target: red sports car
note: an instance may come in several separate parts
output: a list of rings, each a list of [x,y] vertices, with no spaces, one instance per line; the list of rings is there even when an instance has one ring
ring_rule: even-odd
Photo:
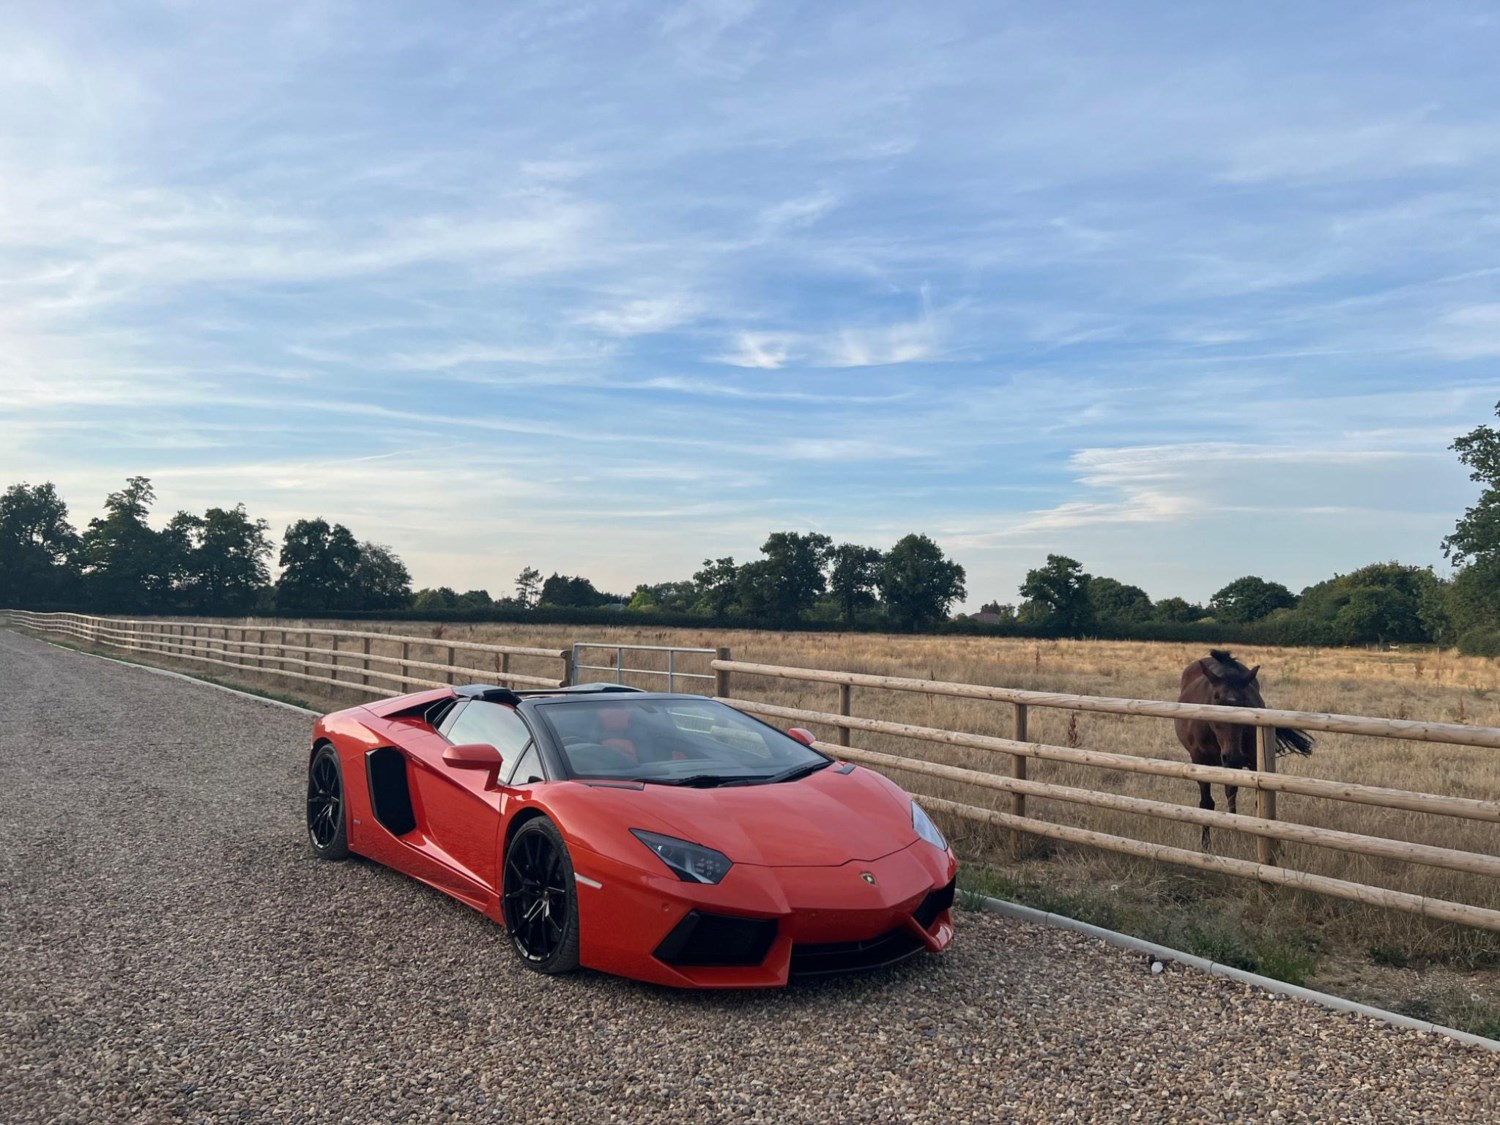
[[[477,908],[504,926],[522,963],[542,973],[560,973],[582,966],[662,984],[693,988],[781,986],[792,976],[871,968],[949,945],[957,862],[940,832],[909,794],[878,773],[824,756],[806,731],[782,732],[711,698],[596,685],[533,692],[478,685],[423,692],[335,712],[315,723],[308,770],[307,825],[312,850],[328,860],[357,853],[415,877]]]

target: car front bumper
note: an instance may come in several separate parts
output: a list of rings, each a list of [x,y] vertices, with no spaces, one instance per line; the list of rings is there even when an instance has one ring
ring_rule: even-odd
[[[952,895],[957,865],[951,854],[920,840],[906,848],[876,860],[825,867],[776,867],[736,864],[719,885],[686,883],[664,870],[660,876],[619,860],[584,851],[576,852],[581,962],[595,969],[672,986],[694,988],[750,988],[784,986],[790,977],[873,968],[922,952],[941,952],[953,939]]]

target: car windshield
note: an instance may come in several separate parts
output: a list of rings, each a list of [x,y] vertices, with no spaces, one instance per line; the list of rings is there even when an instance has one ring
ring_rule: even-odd
[[[570,774],[575,778],[709,787],[791,780],[828,764],[831,760],[779,731],[714,700],[686,698],[633,699],[616,695],[601,700],[568,700],[538,708],[555,736]]]

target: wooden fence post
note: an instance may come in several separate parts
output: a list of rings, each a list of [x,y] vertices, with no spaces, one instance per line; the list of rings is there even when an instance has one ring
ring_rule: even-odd
[[[1028,742],[1028,709],[1026,704],[1013,704],[1013,740],[1019,742]],[[1011,754],[1011,774],[1014,779],[1026,780],[1028,770],[1026,757],[1019,754]],[[1014,817],[1026,817],[1026,798],[1024,793],[1012,791],[1011,796],[1011,812]],[[1024,842],[1024,833],[1014,829],[1010,832],[1010,849],[1013,857],[1018,858],[1023,854]]]
[[[715,669],[715,697],[730,698],[730,671],[721,669]],[[731,659],[729,647],[718,647],[717,652],[717,661],[727,661]]]
[[[372,645],[370,637],[366,636],[363,640],[362,650],[363,656],[362,662],[361,685],[368,686],[370,682],[370,670],[371,664],[370,657]]]
[[[450,685],[457,684],[457,674],[455,666],[456,652],[454,647],[450,645],[447,649],[447,662],[448,666],[447,681]]]
[[[336,634],[331,639],[330,652],[331,650],[330,662],[332,666],[329,679],[337,683],[339,680],[339,661],[340,639]]]
[[[500,669],[502,686],[509,683],[510,663],[511,653],[503,653],[501,656],[501,665]]]
[[[1275,727],[1260,727],[1257,731],[1257,768],[1259,772],[1275,773],[1278,743]],[[1275,790],[1258,787],[1256,799],[1257,815],[1260,819],[1277,820],[1277,795]],[[1257,837],[1257,858],[1262,865],[1275,866],[1279,864],[1280,845],[1278,840],[1265,837]]]
[[[401,655],[400,674],[402,678],[402,682],[403,691],[406,687],[406,681],[410,674],[410,670],[407,662],[410,655],[410,641],[403,641],[401,645]]]
[[[852,715],[852,686],[848,684],[839,684],[839,715],[846,717]],[[846,747],[851,745],[851,731],[847,725],[841,725],[838,729],[838,744]]]

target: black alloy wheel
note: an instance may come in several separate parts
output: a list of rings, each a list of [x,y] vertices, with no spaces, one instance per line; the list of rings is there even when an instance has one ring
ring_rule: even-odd
[[[343,780],[337,753],[331,745],[325,744],[315,753],[309,766],[306,809],[308,840],[315,855],[330,860],[341,860],[349,855],[347,838]]]
[[[503,915],[516,953],[526,966],[538,972],[552,974],[567,972],[577,968],[579,943],[574,874],[567,848],[555,824],[542,816],[526,822],[516,833],[506,851],[504,870]]]

